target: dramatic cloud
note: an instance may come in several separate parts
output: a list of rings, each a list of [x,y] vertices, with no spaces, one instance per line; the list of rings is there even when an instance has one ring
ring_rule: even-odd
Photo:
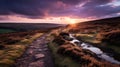
[[[0,3],[0,14],[4,15],[2,14],[6,15],[11,14],[20,14],[32,17],[33,15],[33,17],[42,16],[42,17],[46,15],[46,12],[47,8],[51,7],[51,3],[52,5],[51,1],[53,0],[49,1],[51,0],[1,0]]]
[[[120,6],[116,7],[106,6],[95,6],[93,7],[88,7],[90,8],[87,7],[83,8],[80,12],[81,16],[86,17],[103,17],[109,15],[115,14],[120,12],[120,7],[119,9]],[[84,14],[85,13],[87,14]]]
[[[10,16],[15,15],[19,15],[19,17],[35,19],[40,19],[48,17],[64,17],[81,18],[88,18],[92,17],[97,18],[101,18],[107,16],[107,17],[115,15],[118,16],[118,13],[120,13],[120,1],[118,0],[0,0],[0,20],[4,20],[5,19],[1,16],[6,16],[7,18],[8,14]]]
[[[86,7],[90,7],[102,5],[112,2],[114,0],[88,0],[87,4],[85,4]]]

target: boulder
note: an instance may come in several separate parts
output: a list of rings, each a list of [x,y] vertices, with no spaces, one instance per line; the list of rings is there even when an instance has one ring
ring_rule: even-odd
[[[44,62],[42,61],[38,61],[30,63],[28,67],[44,67]]]

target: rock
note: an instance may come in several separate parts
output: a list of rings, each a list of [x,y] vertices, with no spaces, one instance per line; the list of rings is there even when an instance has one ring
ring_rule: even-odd
[[[34,48],[34,46],[30,46],[30,48]]]
[[[38,61],[30,63],[28,67],[44,67],[44,62],[40,61]]]
[[[36,40],[39,42],[41,40]]]
[[[37,59],[44,58],[46,56],[43,54],[36,54],[35,57]]]
[[[41,47],[37,46],[36,45],[35,49],[39,49]]]
[[[41,50],[43,49],[38,49],[39,52],[43,51]]]
[[[49,49],[47,48],[42,49],[45,51],[46,51]]]
[[[36,49],[40,48],[37,46],[30,46],[30,48]]]
[[[49,45],[44,45],[44,48],[47,48],[48,46]]]
[[[29,50],[28,53],[28,54],[32,54],[33,52],[33,50]]]

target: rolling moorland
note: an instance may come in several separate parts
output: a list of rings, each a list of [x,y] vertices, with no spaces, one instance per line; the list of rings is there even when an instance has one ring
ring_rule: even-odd
[[[2,33],[0,36],[0,67],[9,67],[15,64],[16,60],[17,59],[22,57],[22,56],[26,51],[26,47],[29,47],[29,44],[36,40],[40,37],[42,36],[43,37],[39,39],[46,38],[41,42],[47,41],[48,48],[52,55],[54,63],[55,67],[120,67],[120,44],[120,17],[114,17],[116,18],[111,18],[98,20],[85,22],[81,23],[66,25],[68,26],[54,25],[46,25],[42,27],[35,25],[32,26],[25,24],[26,26],[23,24],[20,25],[24,25],[20,27],[18,23],[18,26],[14,27],[16,25],[12,24],[4,24],[0,26],[1,29],[5,34]],[[54,26],[56,27],[48,28],[42,28],[45,27],[52,27],[50,26]],[[8,33],[4,32],[5,28],[6,30],[7,28]],[[38,62],[33,64],[36,64],[35,65],[39,64]],[[73,42],[74,39],[77,42]],[[97,51],[95,51],[91,49],[95,49]],[[44,55],[47,57],[48,57],[49,53],[48,55]],[[36,43],[32,44],[35,45],[36,45]],[[37,61],[39,60],[41,59],[37,59]],[[47,59],[48,61],[51,59]],[[25,67],[24,65],[23,63],[23,67]],[[10,31],[8,31],[9,28]],[[43,63],[46,64],[48,63]],[[34,65],[32,66],[35,67]],[[50,66],[49,64],[48,67]],[[70,35],[71,33],[71,37]]]
[[[0,26],[0,67],[14,67],[16,66],[12,66],[15,64],[17,59],[22,56],[30,44],[38,38],[42,36],[44,34],[50,32],[50,30],[55,29],[63,25],[55,24],[50,24],[40,23],[42,24],[31,23],[25,24],[27,23],[1,23]]]
[[[0,23],[0,33],[14,32],[16,31],[17,32],[26,31],[39,30],[44,31],[48,31],[48,29],[60,27],[58,26],[62,26],[63,25],[57,24],[43,23]]]
[[[82,40],[87,42],[92,43],[99,45],[100,43],[100,45],[109,47],[114,49],[118,52],[120,53],[119,50],[120,52],[119,48],[120,40],[119,42],[120,38],[120,17],[116,17],[114,18],[104,19],[100,20],[92,21],[84,23],[80,23],[79,25],[79,23],[74,26],[74,28],[68,30],[73,33],[74,33],[74,32],[79,34],[76,34],[76,36],[80,36],[82,39]]]
[[[118,64],[119,65],[109,62],[114,60],[110,60],[110,57],[114,58],[115,60],[120,61],[120,28],[120,17],[114,17],[116,18],[111,18],[98,20],[85,22],[81,23],[73,24],[66,26],[67,27],[56,29],[58,30],[53,30],[50,36],[50,43],[48,44],[51,49],[54,56],[56,67],[120,67],[120,65]],[[68,33],[73,35],[75,38],[81,42],[83,42],[79,44],[77,41],[77,46],[71,45],[71,43],[70,41],[72,40],[68,34]],[[99,55],[99,51],[103,51],[104,54],[108,55],[108,56],[101,58],[98,57],[102,55],[100,53]],[[66,32],[62,37],[59,32]],[[84,44],[88,44],[89,46],[84,45]],[[109,55],[109,60],[104,58],[108,58]],[[92,46],[93,48],[90,47]],[[96,50],[96,55],[95,53]],[[98,55],[97,54],[98,51]],[[51,40],[52,39],[54,40]],[[85,48],[87,49],[84,49]],[[97,49],[98,48],[100,49]]]

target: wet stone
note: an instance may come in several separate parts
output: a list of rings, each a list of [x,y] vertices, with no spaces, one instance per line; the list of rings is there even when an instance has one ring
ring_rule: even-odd
[[[40,61],[35,61],[37,62],[33,62],[29,64],[29,67],[44,67],[44,62]]]
[[[39,41],[41,40],[36,40]]]
[[[34,48],[34,46],[30,46],[30,48]]]
[[[44,48],[47,48],[48,46],[49,45],[44,45]]]
[[[33,53],[33,50],[30,50],[26,53],[31,54]]]
[[[30,46],[30,48],[37,49],[40,47],[38,46]]]
[[[47,48],[42,49],[45,51],[46,51],[49,49]]]
[[[46,56],[43,54],[36,54],[35,57],[37,59],[44,58]]]
[[[41,50],[43,49],[38,49],[39,52],[43,51]]]

